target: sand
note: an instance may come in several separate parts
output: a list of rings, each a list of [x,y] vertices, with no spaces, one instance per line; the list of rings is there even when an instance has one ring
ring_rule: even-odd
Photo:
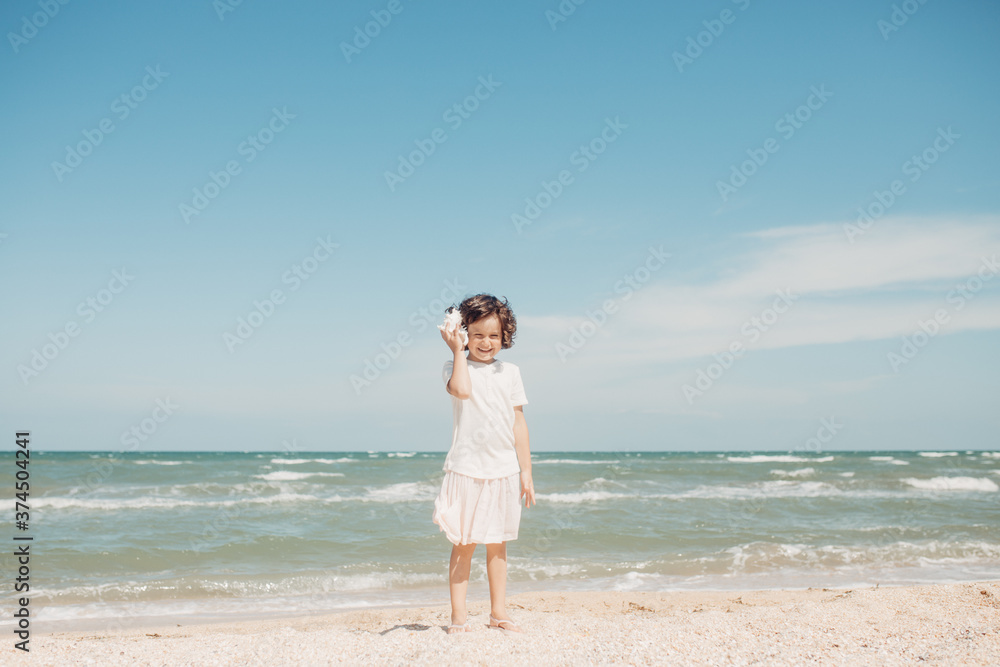
[[[372,610],[311,617],[217,624],[134,627],[118,632],[57,632],[32,635],[30,657],[14,649],[8,636],[1,664],[60,665],[443,665],[736,665],[795,665],[817,662],[824,665],[996,665],[1000,664],[1000,581],[970,584],[745,592],[532,592],[508,596],[508,613],[527,633],[520,635],[488,628],[488,600],[469,600],[471,632],[449,636],[445,630],[450,618],[450,606]]]

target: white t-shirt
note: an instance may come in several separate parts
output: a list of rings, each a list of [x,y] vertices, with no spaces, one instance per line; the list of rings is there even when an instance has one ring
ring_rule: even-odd
[[[452,396],[453,414],[453,441],[444,463],[444,469],[480,479],[495,479],[519,473],[520,469],[514,444],[514,407],[527,404],[519,368],[514,364],[494,359],[490,364],[471,360],[467,361],[471,384],[470,398],[462,400]],[[451,377],[454,361],[449,359],[444,366],[443,377],[446,386]]]

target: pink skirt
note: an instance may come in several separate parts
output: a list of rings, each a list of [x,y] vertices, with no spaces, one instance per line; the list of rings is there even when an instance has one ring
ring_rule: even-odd
[[[520,496],[520,473],[497,479],[479,479],[451,471],[446,471],[442,486],[434,505],[433,520],[445,534],[449,541],[457,545],[498,543],[517,539],[521,513]]]

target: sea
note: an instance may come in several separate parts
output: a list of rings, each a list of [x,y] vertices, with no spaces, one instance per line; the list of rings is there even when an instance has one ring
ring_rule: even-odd
[[[33,453],[30,466],[30,608],[35,629],[113,628],[161,621],[198,622],[317,614],[346,610],[447,603],[450,544],[430,518],[443,475],[444,452],[282,452]],[[790,589],[905,585],[1000,580],[1000,452],[962,451],[806,452],[547,452],[531,456],[537,504],[523,510],[518,539],[508,542],[508,595],[529,591],[640,591]],[[469,599],[488,599],[484,548],[473,557]],[[10,628],[17,595],[3,596],[0,626]],[[17,569],[12,546],[0,559],[9,579]]]

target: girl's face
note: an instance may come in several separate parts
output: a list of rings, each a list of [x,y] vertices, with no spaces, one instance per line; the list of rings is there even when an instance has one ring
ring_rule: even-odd
[[[500,351],[502,342],[501,327],[498,316],[494,314],[483,318],[466,326],[469,337],[468,346],[470,359],[480,362],[487,363],[491,362],[496,354]]]

